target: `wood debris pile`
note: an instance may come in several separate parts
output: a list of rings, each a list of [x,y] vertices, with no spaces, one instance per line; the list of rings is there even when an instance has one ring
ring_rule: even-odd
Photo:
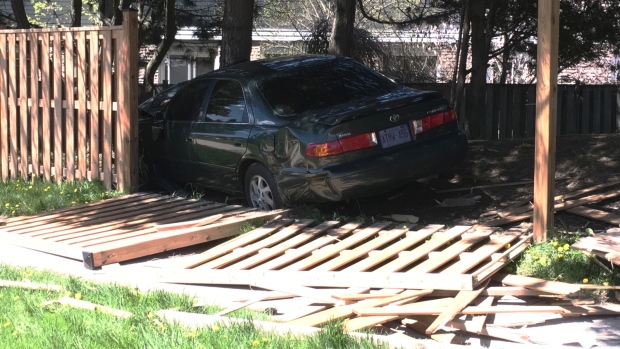
[[[530,343],[527,338],[499,325],[487,322],[488,318],[503,314],[538,314],[546,318],[583,315],[620,314],[620,306],[575,305],[564,297],[580,290],[580,286],[498,273],[529,246],[531,238],[526,229],[516,228],[505,231],[487,227],[458,226],[449,228],[439,225],[429,225],[416,231],[398,227],[390,229],[389,223],[378,223],[362,229],[358,223],[340,224],[332,220],[312,227],[312,220],[295,221],[280,219],[199,254],[155,262],[140,273],[150,281],[215,286],[222,288],[218,301],[227,305],[226,309],[216,315],[221,316],[245,307],[271,311],[273,321],[296,327],[319,327],[331,320],[340,319],[346,331],[353,332],[362,328],[405,326],[440,341],[460,342],[459,332],[467,332],[522,343]],[[244,293],[237,293],[242,286],[252,288]],[[536,321],[527,320],[519,325]]]

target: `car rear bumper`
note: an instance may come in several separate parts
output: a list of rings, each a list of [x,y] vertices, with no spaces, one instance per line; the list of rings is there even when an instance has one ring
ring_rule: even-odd
[[[467,153],[467,138],[461,131],[450,135],[431,140],[396,152],[351,163],[339,165],[317,170],[306,170],[291,168],[282,169],[280,173],[276,175],[278,186],[286,202],[290,203],[299,202],[338,201],[361,197],[370,196],[396,188],[426,176],[443,172],[463,161]]]

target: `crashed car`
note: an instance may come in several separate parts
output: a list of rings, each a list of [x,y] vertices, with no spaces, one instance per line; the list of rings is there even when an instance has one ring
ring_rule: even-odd
[[[181,86],[175,86],[141,104],[141,146],[153,169],[167,178],[201,187],[232,193],[244,193],[249,205],[263,209],[274,209],[302,202],[338,201],[372,195],[390,190],[427,176],[444,172],[463,160],[467,152],[467,137],[458,127],[457,116],[447,100],[438,93],[407,88],[349,58],[329,56],[298,56],[255,61],[229,66],[197,77]]]

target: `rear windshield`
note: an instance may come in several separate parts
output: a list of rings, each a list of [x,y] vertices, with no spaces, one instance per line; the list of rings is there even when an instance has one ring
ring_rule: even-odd
[[[325,62],[295,66],[294,68],[283,71],[258,82],[257,85],[263,96],[272,109],[280,116],[288,117],[308,112],[326,109],[364,99],[380,96],[401,88],[400,86],[387,78],[352,60],[336,60]]]

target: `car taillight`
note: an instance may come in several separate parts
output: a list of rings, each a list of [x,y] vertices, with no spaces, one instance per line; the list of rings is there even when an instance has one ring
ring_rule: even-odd
[[[451,109],[449,110],[430,115],[420,119],[414,120],[411,122],[414,133],[416,135],[429,130],[438,126],[448,123],[457,119],[454,111],[455,110]]]
[[[304,152],[308,156],[317,157],[321,157],[338,154],[351,151],[363,149],[375,146],[378,144],[376,134],[373,132],[349,137],[324,143],[316,144],[309,144]]]

